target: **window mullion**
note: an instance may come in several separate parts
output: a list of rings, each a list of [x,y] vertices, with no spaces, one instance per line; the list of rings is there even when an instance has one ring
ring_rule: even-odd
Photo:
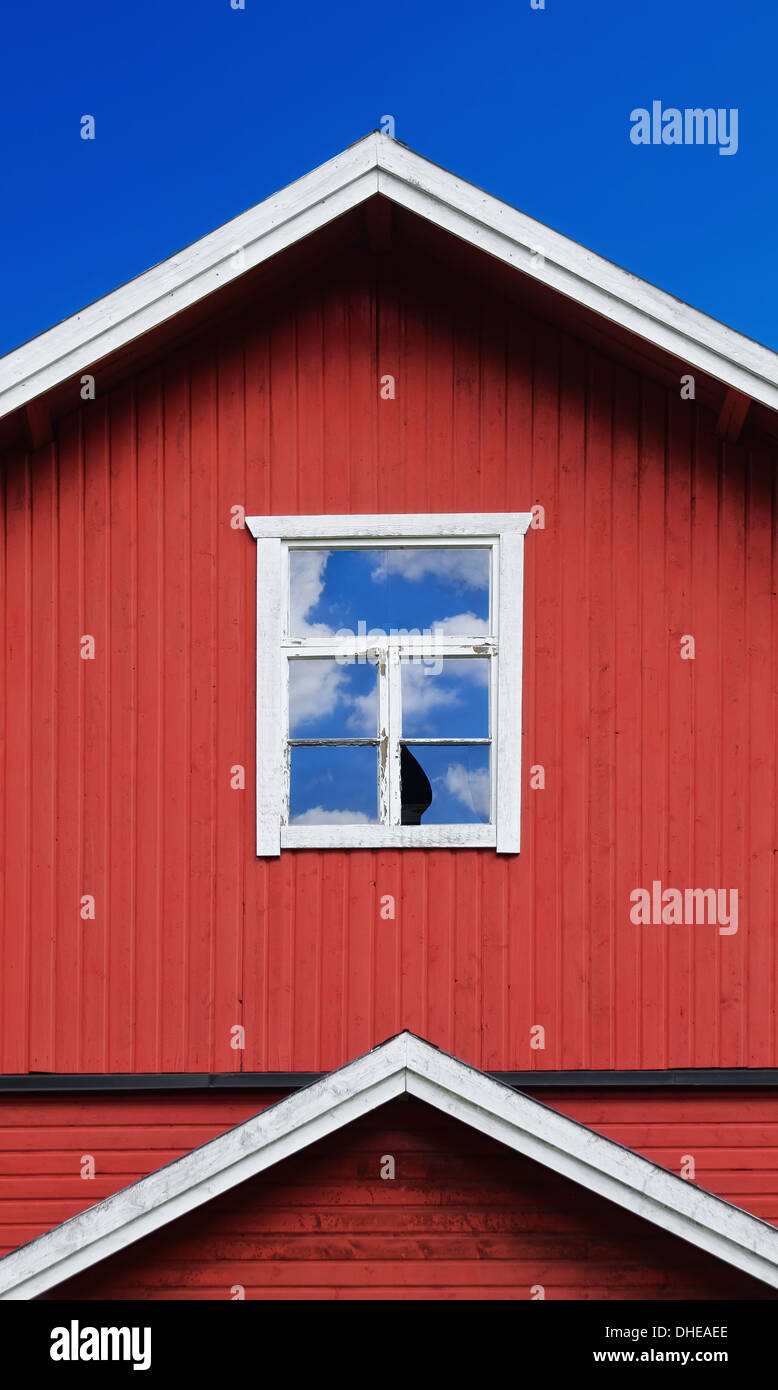
[[[401,801],[400,742],[402,731],[401,692],[401,663],[400,652],[395,648],[391,648],[388,653],[387,671],[388,675],[388,733],[387,762],[389,805],[389,824],[398,827],[401,823]]]
[[[284,652],[282,659],[280,703],[283,750],[281,816],[281,825],[289,824],[291,817],[290,797],[291,793],[291,747],[289,737],[289,705],[290,663],[288,658]]]
[[[378,650],[377,678],[378,682],[378,730],[379,734],[378,755],[378,788],[379,806],[378,815],[379,823],[386,825],[391,824],[390,815],[389,771],[389,729],[390,725],[389,704],[389,692],[388,653],[385,647]]]

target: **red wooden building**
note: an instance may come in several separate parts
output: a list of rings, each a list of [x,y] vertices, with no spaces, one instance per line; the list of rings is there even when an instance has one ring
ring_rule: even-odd
[[[767,1298],[778,1288],[778,1052],[776,929],[776,498],[778,357],[375,132],[285,190],[0,361],[2,800],[0,1070],[0,1295],[5,1298]]]

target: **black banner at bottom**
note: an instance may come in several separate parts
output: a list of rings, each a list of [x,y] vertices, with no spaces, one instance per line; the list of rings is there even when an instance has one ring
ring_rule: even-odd
[[[589,1372],[596,1378],[600,1369],[678,1366],[687,1369],[727,1367],[741,1375],[771,1364],[775,1343],[775,1310],[772,1301],[745,1303],[696,1302],[648,1303],[524,1302],[468,1303],[464,1320],[455,1302],[402,1304],[402,1319],[384,1303],[339,1300],[314,1302],[230,1303],[181,1302],[5,1303],[0,1313],[0,1331],[6,1364],[53,1385],[78,1375],[81,1383],[133,1383],[191,1374],[200,1380],[239,1375],[297,1378],[314,1372],[332,1377],[339,1362],[347,1380],[387,1377],[395,1367],[400,1375],[439,1375],[450,1367],[460,1378],[474,1366],[481,1376],[496,1373],[495,1355],[512,1360],[516,1376],[533,1366],[547,1373]],[[281,1353],[289,1360],[283,1373],[276,1363]]]

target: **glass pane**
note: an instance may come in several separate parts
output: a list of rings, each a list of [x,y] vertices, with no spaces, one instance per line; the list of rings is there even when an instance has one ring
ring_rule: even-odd
[[[292,637],[344,635],[362,636],[372,631],[386,635],[437,630],[448,633],[477,636],[488,633],[490,556],[489,548],[447,547],[400,547],[360,549],[290,549],[290,628]]]
[[[374,745],[353,747],[291,747],[290,825],[362,824],[374,823],[378,820],[377,749]]]
[[[440,658],[433,661],[405,660],[401,663],[402,683],[402,734],[404,738],[489,738],[489,658],[463,658]]]
[[[289,733],[292,738],[338,738],[377,737],[378,701],[377,667],[375,662],[354,660],[345,665],[329,659],[295,659],[289,661]]]
[[[403,751],[405,755],[402,760],[402,824],[481,824],[490,822],[490,751],[488,746],[441,746],[413,745]]]

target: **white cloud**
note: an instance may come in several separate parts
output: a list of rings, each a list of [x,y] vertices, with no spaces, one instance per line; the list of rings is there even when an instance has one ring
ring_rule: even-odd
[[[290,662],[290,732],[293,737],[314,720],[324,718],[333,713],[339,701],[344,698],[344,687],[348,681],[348,668],[338,665],[334,660],[314,659]]]
[[[490,778],[488,769],[479,769],[470,773],[461,763],[449,765],[443,779],[447,790],[474,814],[488,818],[490,811]]]
[[[318,604],[324,585],[324,574],[331,552],[318,550],[294,550],[291,555],[290,572],[290,604],[291,632],[295,637],[332,635],[334,630],[326,623],[308,623],[308,614]]]
[[[486,686],[489,679],[489,659],[457,657],[444,659],[442,664],[426,665],[422,662],[410,661],[404,664],[402,686],[403,718],[414,722],[414,732],[418,734],[423,727],[434,736],[441,731],[435,727],[434,718],[436,711],[460,707],[473,696],[459,685],[459,677],[473,684]],[[473,716],[476,723],[479,719],[482,706],[477,699]]]
[[[403,716],[407,718],[423,719],[435,710],[445,707],[449,708],[461,704],[458,690],[439,678],[432,667],[425,667],[422,663],[408,662],[403,666],[402,693]]]
[[[488,634],[489,630],[488,620],[477,617],[473,612],[466,612],[435,620],[432,626],[433,633],[445,636],[478,636]]]
[[[487,589],[489,581],[489,564],[488,551],[464,547],[455,549],[439,548],[407,548],[387,549],[381,553],[381,561],[371,573],[373,582],[381,582],[391,575],[397,575],[411,582],[418,582],[429,575],[443,580],[456,589]]]
[[[291,818],[292,825],[352,824],[371,824],[371,819],[366,813],[346,810],[326,810],[319,805]]]
[[[377,731],[377,704],[376,693],[373,691],[367,694],[351,697],[348,700],[352,707],[347,719],[347,728],[356,736],[363,735],[375,738]]]
[[[291,737],[304,736],[306,727],[316,722],[320,725],[340,707],[346,712],[344,727],[352,735],[377,736],[377,700],[376,687],[364,694],[354,695],[350,691],[351,673],[356,669],[353,664],[342,664],[331,658],[312,658],[290,661],[289,712]]]

